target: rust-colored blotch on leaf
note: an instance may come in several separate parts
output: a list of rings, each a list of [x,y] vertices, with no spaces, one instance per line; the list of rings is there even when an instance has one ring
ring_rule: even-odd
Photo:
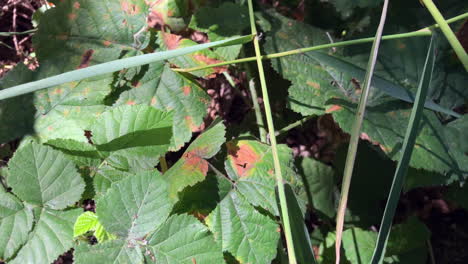
[[[325,111],[327,112],[325,113],[329,113],[341,110],[342,108],[341,106],[337,105],[333,105]]]
[[[163,33],[162,35],[165,44],[169,50],[177,49],[179,46],[182,37],[174,34],[167,33]]]
[[[254,167],[256,163],[260,160],[260,157],[255,151],[252,147],[247,144],[240,143],[236,144],[230,141],[227,145],[228,153],[230,157],[231,161],[236,170],[239,177],[245,177],[250,169]]]
[[[129,3],[128,1],[121,1],[121,7],[124,12],[130,15],[135,15],[140,13],[140,9],[137,5]]]
[[[208,171],[208,162],[195,153],[197,152],[191,151],[185,154],[184,153],[183,159],[185,159],[185,162],[182,169],[191,171],[195,170],[200,171],[205,177]]]
[[[91,59],[94,52],[94,50],[90,49],[86,51],[85,51],[83,55],[79,66],[78,65],[78,69],[84,68],[88,67]]]
[[[188,86],[183,86],[183,92],[185,96],[188,96],[189,95],[191,91],[191,87],[187,85]]]

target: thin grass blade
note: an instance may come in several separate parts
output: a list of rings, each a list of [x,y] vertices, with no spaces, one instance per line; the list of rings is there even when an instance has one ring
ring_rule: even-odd
[[[372,78],[382,35],[383,28],[385,23],[388,5],[388,0],[385,0],[383,7],[380,21],[373,44],[367,68],[360,100],[354,122],[349,146],[346,161],[343,178],[340,203],[338,208],[336,224],[336,240],[335,244],[336,264],[340,263],[341,242],[344,224],[344,218],[346,210],[348,197],[352,174],[354,166],[361,128],[363,120],[368,97],[372,80]]]
[[[431,39],[427,56],[419,84],[418,89],[407,129],[402,148],[403,153],[398,163],[392,184],[382,220],[376,246],[373,254],[372,261],[373,264],[381,263],[384,257],[385,250],[395,212],[408,168],[414,146],[419,129],[419,125],[423,112],[425,99],[430,85],[435,59],[435,52],[434,43],[435,33]]]
[[[248,35],[214,42],[196,45],[189,47],[161,52],[159,52],[126,58],[112,61],[100,64],[77,70],[67,72],[40,80],[16,86],[6,89],[0,91],[0,100],[2,100],[13,97],[69,82],[76,81],[92,77],[122,70],[122,69],[134,67],[168,59],[206,49],[216,47],[242,44],[252,40],[253,36]]]
[[[274,169],[278,191],[278,194],[280,202],[281,216],[288,253],[289,264],[297,264],[295,251],[288,211],[288,204],[286,198],[285,190],[281,167],[278,154],[277,145],[273,120],[266,81],[264,72],[262,59],[259,42],[259,38],[255,37],[253,41],[256,57],[257,65],[262,93],[264,102],[264,107],[268,130],[270,137],[271,148],[273,157]],[[255,21],[252,0],[248,0],[249,15],[252,33],[253,35],[257,35],[257,31]]]
[[[301,210],[295,194],[292,188],[289,184],[285,184],[285,191],[286,199],[288,206],[290,221],[292,232],[292,237],[295,242],[295,249],[296,256],[298,263],[306,263],[315,264],[317,263],[313,252],[309,234],[307,229],[305,225],[305,221]],[[281,207],[279,199],[278,189],[276,187],[276,196],[277,202],[279,207]]]

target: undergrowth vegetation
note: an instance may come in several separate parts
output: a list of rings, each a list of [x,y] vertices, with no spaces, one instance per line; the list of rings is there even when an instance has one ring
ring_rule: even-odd
[[[448,263],[443,251],[432,246],[431,208],[444,212],[468,209],[465,180],[468,175],[468,89],[468,58],[462,44],[467,42],[467,5],[461,1],[441,1],[436,8],[430,0],[412,1],[387,1],[318,1],[114,0],[51,0],[35,14],[32,44],[39,67],[33,71],[19,63],[0,80],[0,263],[52,263],[65,253],[73,255],[73,263],[164,263],[173,264],[250,263],[436,263]],[[438,191],[440,203],[421,210],[406,202],[411,193]]]

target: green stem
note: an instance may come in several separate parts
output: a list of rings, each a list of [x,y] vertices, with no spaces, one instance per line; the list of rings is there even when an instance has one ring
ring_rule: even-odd
[[[365,77],[361,96],[351,133],[350,143],[348,149],[344,171],[341,193],[341,197],[337,211],[336,230],[335,252],[336,256],[336,264],[340,263],[341,242],[344,224],[344,218],[346,210],[350,186],[360,135],[362,125],[366,106],[375,65],[378,54],[378,51],[386,18],[388,4],[388,0],[384,0],[380,22],[373,43]]]
[[[296,127],[302,125],[310,119],[316,116],[312,115],[310,116],[308,116],[297,121],[288,125],[285,127],[275,132],[276,137],[277,136],[281,136],[283,134]]]
[[[431,14],[450,44],[460,60],[464,66],[465,70],[468,71],[468,56],[466,52],[444,18],[438,9],[435,5],[432,0],[422,0],[425,6]]]
[[[261,142],[266,143],[267,141],[265,126],[263,121],[263,117],[261,111],[261,109],[258,102],[258,98],[254,82],[253,79],[249,82],[249,88],[252,99],[253,107],[255,112],[257,123],[259,129],[259,133]]]
[[[253,42],[255,50],[257,64],[261,87],[264,102],[265,112],[269,134],[272,135],[270,139],[277,185],[280,204],[281,216],[288,253],[289,264],[297,264],[292,236],[292,233],[290,224],[283,179],[277,148],[277,145],[274,126],[268,92],[266,83],[258,37],[255,37]],[[252,34],[256,36],[257,32],[255,22],[252,0],[248,0],[249,15],[251,26]]]
[[[266,60],[292,55],[323,49],[367,43],[374,41],[374,37],[368,37],[370,38],[365,38],[332,43],[303,48],[282,52],[264,55],[260,56],[262,60]],[[431,28],[436,28],[440,26],[436,24],[429,27],[422,28],[422,29],[410,32],[383,36],[381,40],[387,40],[407,38],[413,37],[432,36]],[[249,58],[244,58],[213,64],[190,68],[180,69],[174,68],[173,71],[184,72],[191,72],[200,70],[210,68],[228,65],[248,62],[255,61],[257,57],[247,57]],[[467,13],[457,16],[447,20],[447,23],[452,23],[468,17],[468,11]]]

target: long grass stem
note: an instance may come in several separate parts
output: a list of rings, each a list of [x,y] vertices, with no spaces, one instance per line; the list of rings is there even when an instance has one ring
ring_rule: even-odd
[[[292,239],[292,232],[290,224],[288,209],[286,198],[285,190],[278,152],[274,125],[266,82],[258,37],[255,37],[253,41],[255,50],[257,64],[264,104],[265,112],[270,139],[275,172],[280,203],[281,216],[288,253],[289,264],[297,264],[293,240]],[[252,34],[256,35],[257,33],[253,8],[252,0],[248,0],[249,15],[251,26]]]
[[[421,0],[439,26],[442,32],[445,36],[455,52],[460,60],[464,66],[465,70],[468,71],[468,55],[459,41],[438,9],[435,5],[432,0]]]
[[[388,0],[385,0],[383,5],[382,12],[378,28],[373,43],[365,77],[361,96],[352,129],[344,171],[341,193],[341,198],[338,207],[336,225],[336,239],[335,244],[336,264],[340,263],[341,242],[344,224],[344,219],[348,198],[351,181],[360,135],[363,120],[373,74],[376,61],[378,55],[378,51],[386,18],[388,4]]]
[[[372,37],[358,39],[332,43],[303,48],[282,52],[264,55],[260,56],[262,60],[266,60],[308,52],[318,50],[336,47],[348,46],[373,42],[375,38]],[[404,33],[388,35],[382,37],[382,40],[388,40],[415,37],[431,36],[432,32],[431,31],[432,28],[437,28],[440,26],[437,24],[431,26],[420,29],[415,31]],[[256,61],[257,57],[246,57],[248,58],[243,58],[224,62],[201,66],[191,68],[173,69],[174,71],[185,72],[191,72],[209,68],[242,63]],[[463,14],[447,20],[447,23],[452,23],[463,19],[468,18],[468,13]]]

